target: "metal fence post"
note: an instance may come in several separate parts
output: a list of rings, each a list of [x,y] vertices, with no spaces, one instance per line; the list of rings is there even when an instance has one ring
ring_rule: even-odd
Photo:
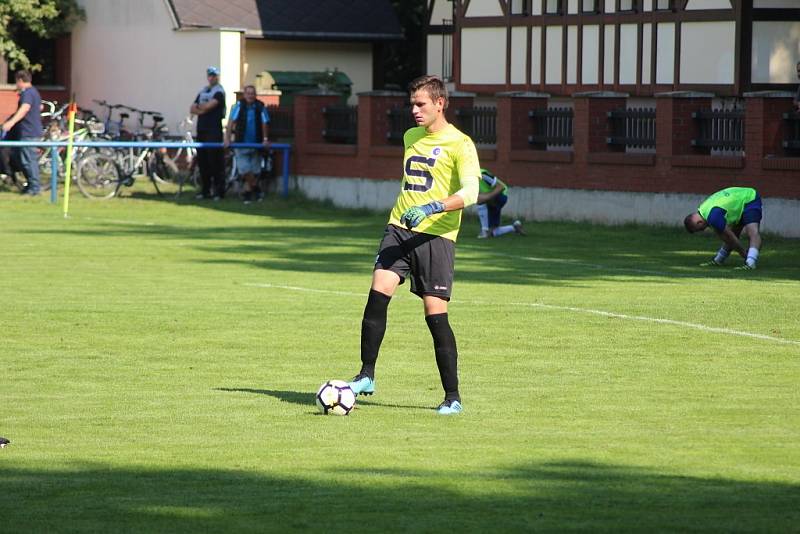
[[[51,203],[56,203],[57,201],[58,168],[58,148],[54,146],[51,149],[51,190],[50,199]]]
[[[282,198],[288,198],[289,186],[289,147],[283,148],[282,167],[283,173]]]

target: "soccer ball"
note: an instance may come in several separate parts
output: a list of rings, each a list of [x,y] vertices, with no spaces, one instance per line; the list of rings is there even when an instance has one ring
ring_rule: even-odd
[[[356,398],[354,393],[347,383],[341,380],[329,380],[320,387],[316,395],[316,403],[321,412],[325,414],[348,415],[355,405]]]

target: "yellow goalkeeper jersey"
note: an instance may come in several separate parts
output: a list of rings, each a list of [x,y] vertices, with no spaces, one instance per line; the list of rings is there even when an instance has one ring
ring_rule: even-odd
[[[449,123],[445,128],[434,133],[427,133],[424,127],[413,127],[404,134],[404,170],[400,193],[389,217],[389,223],[402,227],[400,217],[410,207],[444,199],[471,183],[476,191],[481,174],[479,162],[475,146],[471,139]],[[455,241],[460,227],[462,209],[433,215],[425,219],[412,231],[440,236]]]

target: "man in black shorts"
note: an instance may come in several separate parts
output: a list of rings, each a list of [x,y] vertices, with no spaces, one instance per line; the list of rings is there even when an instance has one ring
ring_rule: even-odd
[[[453,284],[455,242],[460,226],[462,210],[477,201],[480,167],[475,147],[471,139],[446,121],[444,113],[448,102],[447,91],[441,79],[434,76],[423,76],[411,82],[409,88],[412,113],[417,125],[404,134],[404,169],[401,191],[390,215],[373,272],[372,283],[362,321],[361,344],[361,371],[348,383],[356,394],[371,395],[375,390],[375,364],[385,331],[388,305],[397,287],[410,277],[411,291],[423,299],[425,319],[433,339],[436,360],[445,397],[436,410],[441,415],[459,414],[462,410],[458,383],[456,339],[449,324],[447,309]]]

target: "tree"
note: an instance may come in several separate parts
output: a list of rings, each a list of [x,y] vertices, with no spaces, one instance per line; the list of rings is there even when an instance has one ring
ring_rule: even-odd
[[[77,22],[85,19],[85,11],[77,4],[77,0],[0,0],[0,52],[12,69],[22,69],[40,70],[42,65],[32,63],[26,52],[18,43],[22,34],[32,34],[40,38],[47,39],[57,37],[68,33]]]
[[[405,37],[404,41],[388,43],[382,49],[381,65],[384,70],[384,83],[403,90],[411,80],[423,74],[425,47],[425,29],[427,25],[427,0],[391,0]]]

